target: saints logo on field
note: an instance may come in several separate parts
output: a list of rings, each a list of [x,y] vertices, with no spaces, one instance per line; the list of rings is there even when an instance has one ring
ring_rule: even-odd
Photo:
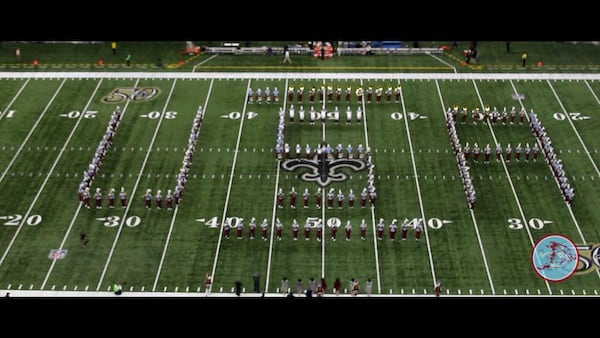
[[[100,100],[105,103],[124,103],[127,101],[137,102],[144,101],[148,101],[157,97],[160,92],[160,89],[156,87],[119,87],[111,92]]]
[[[336,171],[342,168],[349,168],[355,171],[359,171],[365,169],[366,166],[364,162],[360,160],[343,158],[344,159],[323,159],[318,157],[318,155],[315,155],[310,159],[299,158],[286,160],[281,163],[282,168],[289,171],[294,171],[299,168],[305,168],[309,170],[301,175],[301,178],[306,181],[312,181],[324,187],[333,182],[340,182],[349,179],[345,173]]]

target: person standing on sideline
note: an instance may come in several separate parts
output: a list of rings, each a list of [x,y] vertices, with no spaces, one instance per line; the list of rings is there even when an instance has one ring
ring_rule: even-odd
[[[116,295],[121,295],[122,293],[122,285],[118,283],[114,283],[113,286],[113,293]]]
[[[253,280],[254,292],[259,293],[260,291],[260,277],[258,273],[255,273],[253,276]]]
[[[327,283],[324,277],[322,277],[320,281],[320,284],[323,289],[323,292],[326,292],[327,288]]]
[[[334,291],[336,295],[339,295],[341,291],[342,285],[342,283],[339,277],[335,279],[334,286]]]
[[[20,48],[17,48],[15,52],[16,57],[18,62],[21,62],[21,52]]]
[[[117,54],[117,43],[116,41],[112,41],[111,44],[112,54],[115,55]]]
[[[242,284],[240,278],[237,278],[235,282],[235,293],[238,297],[241,296],[242,286]]]
[[[280,292],[285,293],[289,292],[288,291],[289,289],[291,293],[291,290],[289,288],[289,282],[287,277],[283,277],[281,283]]]
[[[284,58],[283,63],[292,63],[290,55],[290,52],[288,47],[287,44],[284,48]]]
[[[205,286],[206,290],[205,291],[207,294],[211,292],[212,286],[212,277],[210,273],[206,273],[205,278]]]
[[[125,60],[126,61],[126,65],[129,66],[131,65],[132,56],[131,53],[128,53],[128,54]]]
[[[367,296],[370,296],[372,292],[373,283],[371,278],[368,278],[367,280],[365,289]]]
[[[298,295],[303,295],[305,291],[304,285],[302,279],[300,278],[297,279],[296,290]]]
[[[526,51],[522,54],[521,59],[522,57],[522,67],[526,67],[526,66],[528,55],[527,51]]]
[[[509,53],[510,53],[510,41],[506,41],[506,52]]]
[[[308,289],[311,289],[313,293],[316,292],[317,287],[317,283],[315,279],[312,277],[310,277],[309,281],[309,285]]]
[[[359,281],[360,280],[352,278],[351,289],[351,295],[353,296],[357,296],[359,293],[359,289],[360,289],[359,285]]]

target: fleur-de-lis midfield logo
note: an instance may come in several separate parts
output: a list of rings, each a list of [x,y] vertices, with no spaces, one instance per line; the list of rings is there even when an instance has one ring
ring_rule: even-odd
[[[355,171],[359,171],[366,168],[366,164],[362,160],[345,158],[339,158],[333,159],[321,158],[316,154],[310,158],[302,158],[286,159],[281,162],[281,167],[288,171],[294,171],[300,168],[308,169],[308,171],[300,175],[301,179],[314,182],[318,184],[323,188],[333,182],[339,182],[347,180],[349,178],[345,173],[337,171],[342,168],[348,168]]]

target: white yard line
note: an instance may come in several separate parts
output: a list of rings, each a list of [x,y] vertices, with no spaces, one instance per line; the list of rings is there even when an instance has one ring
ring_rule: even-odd
[[[584,80],[584,82],[597,102],[598,103],[600,104],[600,100],[594,91],[589,84],[589,82]]]
[[[598,176],[599,178],[600,176],[600,171],[591,156],[590,153],[581,137],[576,128],[571,118],[567,118],[566,120],[568,120],[580,143],[588,157],[596,172]],[[567,111],[549,80],[547,80],[547,82],[554,95],[565,115],[569,116]]]
[[[423,224],[423,228],[427,245],[428,256],[432,275],[432,285],[435,286],[437,280],[431,247],[428,234],[428,229],[427,220],[425,216],[424,207],[420,188],[418,171],[417,170],[416,164],[410,131],[408,123],[408,117],[406,113],[405,101],[403,94],[403,89],[400,89],[400,95],[402,108],[403,118],[405,125],[410,150],[412,166],[416,184],[418,200],[420,208]]]
[[[454,73],[457,73],[457,71],[456,67],[453,66],[447,62],[443,60],[437,56],[431,53],[427,55],[429,55],[436,60],[452,69]]]
[[[11,248],[22,228],[29,216],[39,197],[44,189],[56,166],[64,153],[67,146],[74,134],[82,120],[83,114],[81,114],[62,147],[60,152],[49,171],[44,180],[28,209],[24,215],[22,220],[12,238],[0,260],[0,266],[2,265]],[[64,79],[45,109],[44,111],[45,113],[56,97],[58,93],[64,84],[67,79]],[[86,109],[88,107],[95,95],[102,81],[101,79],[91,97],[86,105]],[[39,118],[36,124],[39,123]]]
[[[166,238],[165,244],[159,265],[157,271],[154,284],[153,285],[152,290],[155,291],[157,286],[162,268],[166,255],[169,245],[171,234],[172,234],[178,210],[179,204],[175,204],[175,206],[169,230],[167,240]],[[203,113],[206,117],[206,108],[208,104],[208,99],[210,96],[210,94],[214,80],[211,80],[207,97],[204,103],[203,108]],[[194,115],[194,119],[197,117]]]
[[[327,225],[325,207],[323,202],[321,206],[321,211],[322,215],[321,216],[322,228],[323,234],[322,232],[321,251],[321,275],[324,279],[325,276],[326,262],[325,256],[326,250],[325,242],[327,237],[326,233]],[[322,112],[325,110],[327,98],[326,90],[324,90],[321,111]],[[326,140],[326,123],[322,123],[322,139],[324,143]],[[323,88],[326,88],[326,81],[324,78],[322,84]],[[323,121],[327,121],[327,116],[321,117]],[[323,196],[327,195],[325,191],[323,191]],[[324,203],[325,198],[321,199]]]
[[[240,120],[240,124],[235,148],[231,171],[229,176],[229,180],[227,190],[225,203],[221,220],[220,225],[221,227],[225,224],[228,207],[234,175],[235,169],[236,169],[237,157],[239,152],[239,148],[246,114],[248,102],[246,92],[247,94],[251,84],[251,80],[248,80],[248,84],[244,93],[244,102],[243,109]],[[212,281],[214,285],[217,264],[223,235],[221,229],[219,236],[216,248],[215,256],[213,264],[212,273]]]
[[[32,79],[27,79],[23,84],[16,94],[9,103],[5,109],[1,112],[0,113],[0,120],[4,118],[5,118],[9,111],[11,106],[13,105],[16,100],[20,95],[30,81]]]
[[[13,164],[20,154],[25,145],[33,134],[39,124],[43,118],[66,81],[64,78],[63,80],[50,100],[38,118],[33,126],[30,130],[25,139],[21,144],[17,150],[15,154],[0,177],[0,183],[2,182],[8,171],[9,171]],[[16,95],[7,108],[10,107],[16,98]],[[20,89],[19,93],[22,91]],[[1,259],[0,262],[1,265]]]
[[[277,195],[279,183],[280,173],[280,162],[282,162],[278,159],[276,160],[277,166],[276,173],[275,177],[276,177],[274,190],[273,205],[271,225],[270,235],[268,256],[266,272],[265,284],[264,291],[265,293],[269,292],[269,281],[270,277],[271,267],[273,252],[273,241],[275,229],[275,223],[277,207]],[[285,292],[284,290],[280,292]]]
[[[204,64],[210,61],[218,56],[220,54],[216,54],[200,62],[193,66],[192,73],[196,71],[196,67],[202,66]]]
[[[175,79],[169,92],[169,94],[162,109],[160,117],[149,145],[148,150],[145,157],[143,161],[137,178],[133,188],[130,194],[130,200],[136,195],[137,188],[142,177],[144,176],[143,173],[149,157],[152,152],[150,150],[152,148],[163,120],[164,120],[165,112],[172,96],[177,80]],[[118,227],[117,233],[114,240],[105,264],[100,278],[97,285],[96,290],[99,290],[102,284],[116,246],[123,228],[123,225],[127,218],[127,215],[132,204],[128,203],[125,210],[122,218]]]
[[[273,241],[275,229],[275,224],[277,208],[277,195],[279,184],[281,161],[278,159],[276,159],[276,170],[273,200],[272,216],[271,223],[271,227],[269,244],[269,248],[266,273],[264,291],[266,294],[269,290],[269,283],[271,271],[272,258],[273,252]],[[283,97],[283,103],[284,117],[286,112],[287,104],[287,97],[288,79],[286,79],[283,91],[285,94]]]
[[[154,282],[152,287],[152,291],[155,292],[156,290],[163,264],[166,257],[167,250],[169,246],[169,242],[172,234],[178,210],[179,204],[175,204],[175,206],[170,224],[169,229],[161,257],[157,270],[157,271]]]
[[[78,203],[78,207],[77,207],[67,230],[59,247],[61,250],[64,246],[77,218],[82,206],[82,203]],[[45,288],[45,284],[46,284],[52,272],[57,260],[52,260],[51,265],[42,284],[41,289]],[[100,80],[94,93],[86,105],[86,106],[82,112],[86,112],[92,100],[102,81]],[[123,108],[122,112],[121,121],[125,114],[129,101],[128,101]]]
[[[363,117],[363,126],[365,138],[365,149],[367,149],[370,147],[368,133],[367,122],[366,105],[364,101],[364,99],[362,103]],[[361,81],[361,86],[364,86],[362,79]]]
[[[585,238],[577,220],[570,205],[565,201],[565,205],[570,215],[572,220],[574,223],[578,233],[583,243],[589,243]],[[560,185],[557,178],[553,175],[554,180],[560,193]],[[510,80],[512,87],[515,94],[519,94],[513,82]],[[525,109],[522,99],[518,99],[519,103],[522,109]],[[542,146],[540,141],[536,137],[536,140],[541,150]],[[600,277],[600,270],[595,269],[598,276]],[[526,116],[528,121],[530,120],[528,113]],[[547,167],[551,170],[549,163]],[[558,99],[557,93],[554,93],[557,98]],[[586,151],[589,157],[589,152]],[[589,89],[589,84],[588,87]]]
[[[326,233],[327,226],[326,215],[325,198],[326,200],[327,191],[323,188],[322,197],[323,195],[321,206],[321,216],[322,228],[323,234],[322,232],[321,249],[321,275],[324,279],[325,275],[325,266],[326,268],[325,259],[325,244],[327,236]],[[325,123],[323,123],[323,136],[322,140],[325,141]],[[312,290],[315,291],[317,290]]]
[[[497,294],[496,293],[493,281],[487,260],[487,256],[484,248],[483,241],[481,237],[476,219],[475,214],[473,209],[469,208],[469,210],[478,242],[487,276],[490,287],[493,295]],[[446,108],[437,79],[435,82],[439,98],[441,103],[443,116],[446,121]]]
[[[374,251],[375,259],[376,277],[378,292],[380,295],[382,291],[381,286],[381,276],[379,259],[378,254],[378,242],[376,234],[376,226],[375,209],[370,207],[371,214],[371,218],[373,238]],[[363,116],[362,116],[365,135],[365,149],[369,149],[370,145],[369,144],[368,132],[367,123],[367,113],[365,101],[363,98],[362,105]],[[361,87],[365,87],[363,82],[361,79],[360,83]]]
[[[523,210],[519,199],[516,192],[511,178],[503,156],[501,156],[501,162],[503,166],[506,177],[511,189],[521,216],[523,223],[531,244],[534,248],[535,242],[531,233],[530,227],[527,225],[528,221]],[[473,85],[479,99],[481,107],[485,107],[484,103],[482,99],[475,80],[473,80]],[[491,125],[488,122],[487,125],[493,138],[495,146],[498,142],[496,136]],[[548,292],[552,295],[552,290],[548,281],[549,280],[544,279]]]

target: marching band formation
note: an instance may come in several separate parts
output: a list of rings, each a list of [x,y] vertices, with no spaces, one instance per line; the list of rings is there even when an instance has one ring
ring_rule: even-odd
[[[353,223],[348,219],[345,224],[338,223],[324,225],[322,218],[315,219],[307,218],[306,222],[302,225],[294,218],[289,226],[292,240],[296,241],[302,238],[306,241],[310,241],[313,237],[318,242],[322,242],[324,235],[325,227],[329,228],[329,236],[332,241],[337,241],[338,228],[343,228],[344,238],[347,241],[351,241],[353,230]],[[378,241],[386,239],[386,232],[390,241],[394,241],[398,238],[396,233],[400,233],[400,239],[404,241],[409,237],[409,231],[414,229],[414,238],[417,243],[421,241],[424,226],[422,217],[410,220],[406,219],[399,225],[397,219],[393,219],[387,227],[384,219],[381,217],[375,226],[375,235]],[[243,218],[237,218],[234,225],[229,221],[225,221],[222,228],[224,238],[228,240],[234,236],[239,240],[246,238],[253,240],[257,237],[257,221],[255,217],[251,217],[246,234],[245,234],[245,224]],[[275,237],[279,242],[285,237],[284,232],[284,223],[278,218],[275,219]],[[268,239],[270,224],[268,220],[264,218],[260,225],[260,230],[261,240],[267,241]],[[359,239],[366,240],[367,236],[368,226],[366,220],[362,219],[361,224],[359,224]],[[303,236],[299,235],[302,229]]]
[[[198,109],[191,128],[185,153],[179,173],[177,177],[177,183],[173,190],[169,189],[165,196],[160,189],[154,195],[151,189],[146,189],[143,198],[145,207],[149,210],[154,202],[157,209],[161,209],[165,206],[168,210],[172,210],[175,204],[179,204],[183,197],[184,188],[190,171],[195,148],[204,116],[204,111],[201,105]],[[83,206],[89,209],[91,196],[90,187],[94,180],[102,163],[104,157],[111,145],[122,116],[122,111],[118,105],[111,118],[104,136],[97,149],[94,157],[92,161],[88,166],[88,170],[84,171],[83,179],[79,186],[79,199]],[[94,196],[95,205],[96,209],[102,209],[104,197],[100,188],[96,188]],[[124,187],[120,187],[119,198],[122,208],[127,208],[128,197]],[[115,208],[116,190],[111,188],[107,196],[109,208]]]
[[[501,114],[495,106],[492,111],[488,106],[482,111],[477,107],[471,111],[472,122],[475,126],[479,123],[493,125],[522,125],[527,122],[526,119],[529,115],[529,124],[536,139],[532,146],[527,142],[524,147],[520,141],[513,150],[510,142],[504,148],[501,143],[496,144],[495,155],[496,162],[504,162],[509,165],[513,159],[518,163],[522,159],[526,162],[536,162],[542,152],[558,183],[565,202],[571,206],[575,195],[574,189],[569,183],[561,160],[557,158],[551,141],[533,109],[528,115],[524,108],[517,112],[514,106],[508,111],[505,106]],[[473,148],[467,141],[463,147],[456,132],[456,123],[466,124],[469,114],[466,106],[459,110],[458,106],[448,108],[446,115],[446,125],[450,138],[453,151],[456,156],[460,174],[469,205],[472,210],[475,206],[476,195],[469,172],[470,168],[467,162],[472,159],[473,163],[479,163],[482,150],[478,143],[474,143]],[[483,149],[483,164],[489,164],[493,151],[489,143]]]
[[[102,166],[104,157],[112,144],[115,135],[121,120],[122,112],[119,106],[117,106],[112,115],[102,139],[99,143],[91,163],[88,165],[88,169],[83,172],[83,178],[79,185],[78,189],[79,199],[83,206],[89,209],[90,205],[91,194],[90,189],[93,182],[96,177],[101,166]],[[94,204],[97,209],[102,209],[103,194],[100,188],[96,188],[94,196]],[[109,194],[109,207],[114,209],[114,188],[111,188]],[[124,208],[126,205],[126,197],[123,205]]]
[[[399,103],[401,94],[401,86],[399,83],[395,85],[389,84],[386,86],[379,85],[375,87],[368,85],[365,90],[361,85],[353,90],[352,86],[343,87],[338,85],[335,89],[332,84],[324,85],[317,87],[313,85],[311,88],[306,90],[304,84],[299,84],[297,88],[294,84],[290,84],[287,89],[287,94],[288,104],[302,104],[306,103],[310,105],[318,103],[344,103],[348,104],[353,103],[362,103],[364,99],[366,103],[390,103],[392,102]],[[272,92],[267,86],[265,90],[249,88],[247,94],[247,102],[250,104],[275,103],[279,103],[279,90],[275,86]],[[354,98],[357,102],[352,102]]]
[[[472,146],[467,142],[462,146],[456,130],[456,123],[466,124],[470,115],[472,124],[507,125],[524,124],[527,117],[536,141],[532,146],[518,142],[514,150],[509,142],[504,148],[499,142],[495,147],[496,161],[510,163],[514,156],[515,161],[535,162],[542,152],[558,183],[564,199],[571,206],[575,195],[574,189],[569,183],[561,160],[557,158],[551,141],[535,112],[531,111],[529,116],[523,108],[518,113],[514,106],[509,111],[505,106],[501,112],[495,107],[476,108],[469,112],[467,107],[448,107],[446,114],[446,124],[466,196],[469,208],[475,209],[477,197],[470,174],[469,162],[478,163],[483,152],[483,164],[489,164],[493,149],[488,142],[482,149],[476,141]],[[313,86],[307,93],[310,110],[307,114],[301,104],[296,116],[295,106],[291,103],[287,113],[280,107],[275,150],[276,160],[283,161],[303,158],[308,160],[327,161],[346,159],[365,161],[368,169],[367,184],[358,196],[361,208],[375,207],[377,196],[374,180],[374,166],[370,149],[360,144],[355,148],[349,143],[345,148],[340,142],[334,147],[324,141],[314,147],[297,143],[293,149],[285,140],[286,115],[291,125],[296,121],[303,123],[307,115],[312,125],[319,119],[323,123],[329,118],[339,123],[341,113],[336,105],[332,113],[323,109],[319,112],[315,111],[313,104],[318,96],[318,102],[341,102],[344,95],[347,103],[351,102],[352,90],[349,86],[344,91],[340,85],[335,89],[330,85],[318,89]],[[158,189],[155,195],[147,188],[143,196],[145,207],[149,209],[154,205],[161,210],[164,204],[170,210],[182,201],[184,189],[191,167],[193,157],[204,115],[203,108],[199,107],[191,129],[186,150],[174,189],[169,189],[165,195]],[[112,115],[103,137],[87,170],[83,171],[83,178],[78,187],[79,199],[83,206],[90,209],[91,186],[103,162],[104,157],[111,145],[122,117],[122,110],[117,106]],[[326,192],[319,186],[314,193],[314,204],[317,209],[324,207],[341,209],[347,206],[353,209],[357,197],[352,188],[346,194],[340,189],[331,188]],[[384,94],[389,103],[395,95],[395,102],[400,102],[401,88],[399,84],[395,89],[390,86],[386,89],[367,87],[366,93],[361,86],[355,90],[356,99],[360,102],[366,97],[366,102],[381,102]],[[276,86],[272,91],[268,87],[263,91],[259,88],[255,91],[250,88],[248,92],[248,103],[279,102],[279,92]],[[297,90],[290,84],[287,93],[288,102],[304,103],[304,87],[301,83]],[[363,109],[359,106],[354,113],[349,105],[346,110],[346,123],[350,124],[354,115],[356,123],[361,123]],[[93,196],[95,209],[102,209],[104,197],[101,188],[96,188]],[[290,208],[295,209],[299,193],[293,186],[288,194]],[[115,208],[117,195],[115,188],[110,188],[107,197],[109,208]],[[307,188],[301,193],[303,208],[309,208],[312,195]],[[128,199],[125,188],[121,187],[118,196],[122,208],[127,207]],[[284,208],[285,193],[280,187],[277,193],[277,208]],[[377,238],[382,239],[384,224],[382,218],[376,225]],[[398,225],[396,219],[390,225],[390,239],[394,240]],[[283,224],[277,219],[276,226],[277,238],[282,239]],[[314,224],[317,234],[317,240],[321,240],[322,224],[318,221]],[[350,240],[352,226],[349,220],[345,226],[346,239]],[[291,226],[294,240],[300,227],[294,219]],[[260,224],[265,241],[268,224],[266,219]],[[243,220],[236,225],[238,238],[242,238]],[[251,240],[256,228],[256,221],[253,217],[250,223]],[[305,239],[309,239],[310,230],[314,225],[306,223],[305,228]],[[335,240],[337,226],[332,226],[332,239]],[[224,224],[227,239],[231,225]],[[400,227],[405,240],[405,223]],[[415,226],[420,237],[421,224]]]

